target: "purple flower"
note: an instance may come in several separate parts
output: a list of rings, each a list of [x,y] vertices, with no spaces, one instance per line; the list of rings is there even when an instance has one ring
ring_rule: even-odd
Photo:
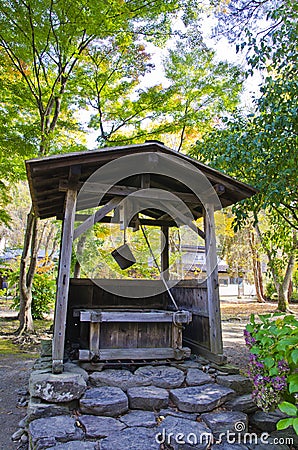
[[[264,377],[260,374],[257,374],[253,379],[254,385],[257,387],[262,384],[263,384]]]
[[[261,362],[257,361],[256,364],[257,367],[261,369],[265,368],[264,367],[264,364]]]
[[[285,376],[279,377],[281,376],[278,376],[272,379],[272,385],[277,391],[281,391],[284,390],[287,385],[286,378]]]
[[[288,362],[283,359],[279,361],[278,362],[278,369],[283,372],[288,372],[290,370],[289,367]]]

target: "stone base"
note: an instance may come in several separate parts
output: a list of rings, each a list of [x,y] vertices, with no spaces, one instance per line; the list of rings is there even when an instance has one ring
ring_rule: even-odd
[[[64,374],[52,375],[49,366],[50,362],[46,356],[38,361],[30,379],[30,390],[31,396],[28,407],[28,413],[19,432],[14,433],[22,439],[29,438],[29,450],[38,450],[52,448],[66,450],[94,450],[98,448],[102,450],[157,450],[169,448],[173,450],[253,450],[262,450],[262,445],[250,446],[241,441],[248,428],[248,423],[260,428],[260,432],[273,430],[278,418],[258,412],[250,418],[249,414],[254,413],[256,408],[247,392],[249,385],[248,379],[239,375],[231,366],[217,366],[202,358],[167,365],[155,366],[149,365],[138,368],[105,369],[101,366],[99,372],[94,371],[93,365],[90,374],[76,364],[66,362]],[[240,442],[230,444],[226,441],[216,442],[222,432],[224,436],[229,432],[239,434]],[[286,445],[273,447],[279,450],[290,450]]]

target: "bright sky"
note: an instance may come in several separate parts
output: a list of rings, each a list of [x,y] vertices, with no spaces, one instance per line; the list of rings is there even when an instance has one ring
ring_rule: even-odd
[[[209,37],[216,24],[216,20],[210,17],[206,17],[202,22],[202,31],[205,43],[216,51],[216,54],[219,61],[226,60],[231,63],[242,65],[245,65],[245,55],[236,52],[235,45],[230,44],[226,38],[221,38],[221,40],[216,42]],[[165,81],[162,60],[167,53],[167,49],[162,49],[157,47],[152,44],[146,44],[148,51],[152,56],[152,60],[155,64],[155,68],[151,73],[144,76],[141,86],[145,88]],[[258,86],[260,85],[262,79],[260,74],[256,73],[253,77],[249,77],[245,82],[244,86],[244,90],[241,96],[241,103],[243,107],[249,109],[252,105],[253,96],[259,92]],[[92,132],[87,137],[87,144],[88,148],[92,149],[97,147],[96,136],[97,138],[97,133]],[[181,31],[183,28],[182,20],[178,19],[177,20],[173,27]],[[84,119],[84,120],[88,121],[88,113]]]

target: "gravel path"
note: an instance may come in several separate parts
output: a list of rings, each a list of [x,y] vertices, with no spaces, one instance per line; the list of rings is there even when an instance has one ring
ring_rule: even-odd
[[[33,359],[27,359],[13,356],[13,355],[6,356],[0,355],[0,417],[1,421],[0,440],[0,450],[12,450],[17,449],[20,444],[19,443],[15,443],[11,440],[11,436],[17,429],[18,422],[26,415],[26,408],[17,406],[18,400],[21,396],[16,392],[20,389],[26,389],[28,385],[29,373],[34,361]]]

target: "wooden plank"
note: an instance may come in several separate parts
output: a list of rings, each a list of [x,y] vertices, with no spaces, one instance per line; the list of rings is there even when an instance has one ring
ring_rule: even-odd
[[[147,359],[181,359],[190,355],[190,350],[187,348],[176,349],[170,348],[121,348],[117,349],[99,349],[99,360],[114,360]],[[88,350],[79,350],[79,360],[90,360],[92,356]]]
[[[99,210],[94,214],[91,216],[80,225],[74,230],[74,239],[75,239],[90,228],[96,223],[100,221],[103,217],[111,211],[120,203],[121,199],[122,198],[117,198],[115,197]]]
[[[141,192],[137,193],[142,189],[146,189],[150,187],[150,174],[143,174],[141,177],[141,188],[131,186],[119,185],[115,185],[111,187],[107,184],[86,182],[84,183],[79,183],[78,190],[83,189],[84,194],[90,194],[94,196],[105,193],[105,195],[114,196],[119,196],[126,197],[132,194],[137,198],[143,198],[145,194]],[[176,196],[186,203],[195,204],[201,205],[200,201],[195,194],[188,192],[177,192],[175,191],[171,193]],[[162,200],[167,201],[171,201],[167,192],[163,193],[162,188],[158,193],[153,190],[150,193],[150,197],[146,194],[146,198],[150,198]],[[59,191],[64,192],[67,190],[68,184],[67,180],[61,180],[59,184]]]
[[[193,231],[197,232],[197,227],[192,221],[190,217],[186,216],[173,205],[169,202],[167,200],[167,209],[173,214],[172,218],[174,218],[179,221],[179,220],[184,224],[189,226]]]
[[[161,228],[161,232],[164,237],[164,245],[161,249],[161,272],[163,272],[163,276],[165,280],[169,280],[169,227],[167,226],[162,226]],[[161,242],[162,244],[162,240],[161,238]]]
[[[142,224],[142,225],[153,226],[168,226],[168,227],[177,225],[172,221],[160,220],[148,219],[144,218],[140,218],[137,220],[132,219],[129,224],[129,227],[135,227],[136,223],[138,222]],[[75,219],[75,221],[79,222],[83,222],[91,216],[87,214],[76,214]],[[114,218],[107,216],[103,217],[99,222],[104,223],[118,223]],[[61,219],[62,217],[61,216],[57,217],[57,218]]]
[[[149,189],[150,187],[151,182],[151,178],[150,173],[146,173],[141,175],[141,188],[144,189]]]
[[[218,271],[215,230],[214,211],[214,206],[211,204],[206,204],[204,214],[204,226],[206,238],[205,239],[206,267],[207,283],[208,309],[210,329],[210,350],[215,354],[223,354],[222,331],[221,324],[220,303],[219,294]]]
[[[90,352],[91,352],[93,356],[91,357],[97,356],[99,355],[100,339],[100,324],[98,321],[97,323],[91,322],[90,325],[90,335],[89,344]]]
[[[84,310],[80,312],[80,320],[83,322],[154,322],[173,322],[173,317],[175,313],[171,311],[138,312],[128,311],[108,311]],[[188,323],[190,315],[188,312],[179,312],[176,316],[175,320],[179,323]]]
[[[72,247],[74,228],[74,220],[76,205],[77,189],[66,191],[65,215],[63,224],[62,237],[60,258],[59,271],[57,285],[57,293],[55,311],[54,331],[53,342],[53,373],[62,373],[63,369],[63,361],[65,338],[65,331],[67,311],[67,306],[69,287],[69,282],[71,259]]]

